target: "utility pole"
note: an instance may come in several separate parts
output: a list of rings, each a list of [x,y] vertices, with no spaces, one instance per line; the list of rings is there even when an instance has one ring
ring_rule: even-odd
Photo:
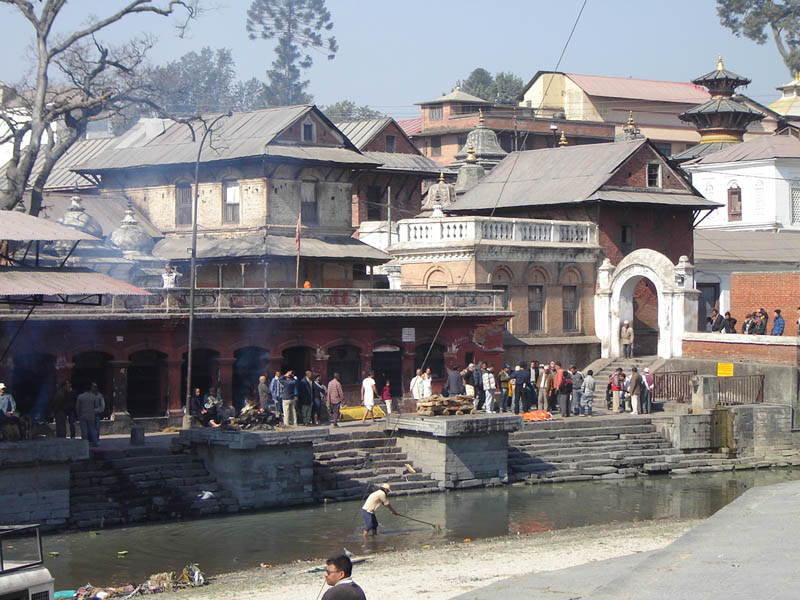
[[[388,236],[388,244],[387,249],[392,243],[392,220],[391,194],[391,186],[387,186],[387,214]]]
[[[225,117],[230,117],[232,113],[228,113],[217,116],[208,127],[206,127],[198,148],[195,165],[194,190],[192,216],[193,225],[192,232],[192,242],[190,264],[190,291],[187,354],[187,367],[186,384],[187,392],[182,425],[183,429],[189,429],[191,421],[190,412],[190,402],[192,394],[192,366],[194,319],[196,280],[196,266],[198,219],[199,177],[199,169],[202,150],[216,123]]]

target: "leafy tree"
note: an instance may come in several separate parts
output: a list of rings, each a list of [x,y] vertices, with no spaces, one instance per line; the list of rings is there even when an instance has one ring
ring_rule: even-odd
[[[759,44],[765,44],[769,31],[786,66],[792,77],[800,70],[800,0],[717,0],[717,11],[722,25],[728,28],[738,37],[743,35]]]
[[[495,74],[494,82],[495,86],[495,101],[506,104],[515,104],[517,97],[521,94],[524,87],[524,83],[522,79],[512,73],[500,72]]]
[[[488,101],[493,101],[495,96],[495,82],[490,73],[486,69],[478,67],[472,71],[466,80],[461,83],[461,87],[462,91],[473,95]]]
[[[265,95],[266,86],[262,81],[256,78],[252,78],[246,81],[241,81],[236,84],[234,91],[234,99],[233,110],[238,111],[246,111],[264,108],[268,106]]]
[[[325,0],[253,0],[247,14],[246,29],[251,39],[277,39],[275,58],[267,75],[269,83],[265,90],[265,99],[273,106],[312,102],[312,98],[306,91],[310,81],[301,79],[301,71],[312,67],[313,60],[309,51],[314,50],[326,55],[330,61],[335,57],[338,47],[335,37],[327,34],[333,27],[330,13],[325,6]]]
[[[373,109],[366,105],[358,106],[352,101],[346,100],[342,100],[331,105],[319,107],[331,121],[337,122],[372,119],[384,116],[381,112]]]
[[[1,14],[12,11],[23,18],[31,28],[35,39],[33,50],[35,63],[32,81],[9,90],[15,104],[0,104],[0,143],[11,143],[12,153],[4,180],[0,182],[0,209],[10,209],[23,199],[26,189],[31,188],[30,214],[37,215],[41,208],[43,187],[56,162],[85,131],[89,121],[122,111],[134,104],[145,104],[160,113],[164,113],[152,99],[143,73],[147,54],[154,41],[146,35],[113,45],[100,40],[115,23],[132,21],[134,15],[151,15],[165,17],[181,14],[187,18],[179,27],[183,28],[198,14],[197,0],[126,0],[122,7],[111,11],[104,17],[91,17],[78,29],[60,34],[54,33],[67,0],[46,0],[35,3],[21,0],[0,0]],[[32,177],[35,162],[39,165],[36,176]],[[60,76],[60,86],[53,83]]]

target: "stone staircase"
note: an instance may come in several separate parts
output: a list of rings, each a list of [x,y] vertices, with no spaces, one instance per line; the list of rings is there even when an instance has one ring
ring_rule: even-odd
[[[113,526],[145,521],[172,520],[239,511],[238,503],[230,493],[220,487],[213,476],[209,475],[201,460],[188,454],[174,453],[167,448],[139,448],[93,453],[91,459],[73,463],[70,476],[70,526],[79,528]],[[204,492],[210,492],[214,495],[204,500],[199,497]]]
[[[650,418],[636,417],[593,417],[535,423],[526,423],[523,429],[509,435],[509,464],[510,478],[514,481],[540,482],[575,481],[594,479],[615,479],[653,473],[682,472],[733,469],[741,459],[728,459],[727,455],[712,453],[684,454],[674,447],[657,431]]]
[[[313,444],[315,456],[313,477],[316,500],[336,501],[361,499],[371,490],[370,486],[386,482],[390,483],[393,496],[408,495],[440,491],[440,483],[411,465],[417,473],[411,473],[406,466],[411,464],[405,453],[398,447],[396,438],[381,431],[356,431],[344,433],[332,433],[325,441]]]

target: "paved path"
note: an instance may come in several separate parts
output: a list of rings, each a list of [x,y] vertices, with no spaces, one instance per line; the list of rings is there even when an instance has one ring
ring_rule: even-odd
[[[571,600],[795,600],[800,597],[800,482],[788,482],[749,490],[738,499],[662,550],[605,561],[553,572],[530,574],[495,584],[457,597],[461,600],[504,600],[511,597],[523,597],[527,599]]]

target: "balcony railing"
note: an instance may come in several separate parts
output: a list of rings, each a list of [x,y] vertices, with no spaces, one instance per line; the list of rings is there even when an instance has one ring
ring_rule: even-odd
[[[595,246],[597,242],[597,228],[594,223],[581,221],[561,221],[468,216],[462,217],[424,218],[403,220],[398,223],[399,242],[424,246],[445,242],[475,242],[481,240],[489,240],[507,242],[532,242]]]
[[[504,306],[504,292],[499,290],[431,290],[346,289],[324,288],[314,289],[198,288],[195,293],[195,311],[198,315],[219,316],[224,313],[233,316],[277,316],[306,317],[322,316],[423,315],[464,314],[473,315],[484,314],[503,316],[511,314]],[[141,318],[188,315],[190,290],[186,288],[163,289],[159,288],[144,288],[152,294],[148,296],[104,296],[100,306],[47,304],[37,307],[31,318],[46,318],[57,315],[72,316],[86,314],[96,318]],[[0,318],[19,317],[27,312],[26,307],[11,305],[0,307]]]

